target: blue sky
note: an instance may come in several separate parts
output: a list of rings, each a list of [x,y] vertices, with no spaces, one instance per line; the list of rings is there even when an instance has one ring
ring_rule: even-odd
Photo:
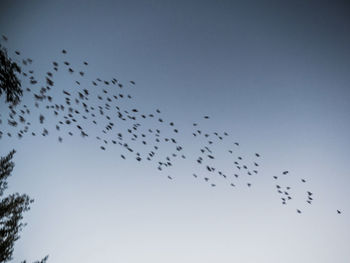
[[[57,142],[58,133],[54,131],[56,120],[49,114],[45,122],[50,132],[50,136],[27,136],[20,140],[3,136],[0,142],[0,152],[3,156],[12,148],[16,148],[15,167],[9,190],[27,193],[36,200],[24,219],[29,223],[16,245],[15,260],[34,260],[49,253],[49,262],[254,262],[348,262],[350,258],[349,193],[350,180],[348,166],[350,154],[349,126],[350,100],[349,78],[350,58],[349,6],[346,2],[300,1],[287,2],[273,1],[5,1],[1,1],[0,33],[10,38],[5,44],[13,58],[15,49],[35,61],[31,67],[41,82],[54,61],[68,61],[87,72],[81,81],[94,95],[101,91],[91,86],[91,80],[97,77],[104,79],[116,78],[125,84],[125,91],[134,97],[129,104],[121,105],[150,113],[159,108],[164,119],[175,123],[180,132],[177,136],[186,154],[186,160],[178,160],[167,172],[159,172],[154,165],[144,162],[139,163],[133,158],[121,159],[122,148],[108,147],[106,151],[100,151],[100,143],[93,138],[101,132],[91,124],[85,127],[91,135],[87,138],[65,135],[63,144]],[[215,144],[216,164],[231,177],[234,172],[233,159],[226,153],[237,140],[240,144],[235,153],[251,163],[256,160],[254,153],[260,153],[259,174],[251,179],[241,176],[233,189],[224,178],[214,178],[216,187],[211,187],[201,178],[194,178],[191,173],[206,174],[195,161],[204,142],[192,136],[194,122],[199,123],[201,129],[210,133],[227,131],[230,136],[222,142]],[[55,79],[54,98],[62,101],[62,89],[73,90],[75,77],[59,70]],[[278,184],[291,186],[294,199],[285,206],[281,205],[272,176],[280,176]],[[311,206],[305,202],[305,191],[313,191],[315,199]],[[34,115],[40,112],[34,109],[32,129],[40,132],[41,127]],[[145,126],[154,129],[159,125],[147,119]],[[0,109],[5,117],[8,108],[2,101]],[[1,130],[8,131],[7,121],[4,117]],[[33,100],[25,94],[23,102],[28,104]],[[283,170],[290,170],[289,176],[281,177]],[[68,51],[65,58],[60,52],[63,48]],[[81,65],[84,60],[89,62],[88,68]],[[342,215],[337,215],[336,209],[342,209]],[[130,85],[129,80],[135,80],[136,86]],[[304,212],[300,215],[296,213],[296,208]],[[307,179],[305,184],[300,183],[301,178]],[[164,153],[171,150],[165,145]],[[171,131],[164,128],[165,135]],[[209,114],[209,120],[202,119]]]

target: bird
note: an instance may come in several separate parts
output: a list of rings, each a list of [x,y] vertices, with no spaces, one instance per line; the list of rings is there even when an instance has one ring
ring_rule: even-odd
[[[22,78],[30,84],[30,88],[26,87],[23,92],[28,94],[36,109],[30,113],[26,111],[26,107],[18,108],[17,113],[12,112],[15,108],[9,110],[8,132],[0,132],[0,139],[4,134],[13,139],[20,139],[28,135],[36,136],[36,131],[28,124],[32,115],[36,123],[42,124],[40,134],[44,136],[52,135],[49,125],[53,125],[53,128],[58,135],[58,141],[62,143],[65,134],[72,136],[85,138],[87,137],[102,142],[95,148],[105,151],[108,146],[115,147],[120,147],[120,156],[124,161],[128,155],[124,151],[134,157],[129,159],[135,162],[146,160],[158,170],[164,173],[179,160],[185,159],[191,163],[191,154],[181,143],[182,139],[179,127],[158,108],[150,113],[144,110],[131,100],[136,96],[128,94],[128,87],[132,88],[135,83],[132,79],[128,82],[132,85],[125,85],[115,78],[89,78],[89,74],[80,68],[75,68],[69,59],[69,55],[66,49],[61,49],[64,58],[50,63],[49,69],[45,70],[42,79],[37,77],[37,73],[27,67],[35,60],[22,58],[23,54],[16,50],[15,54],[22,60],[23,72]],[[204,169],[203,177],[205,181],[209,182],[207,186],[214,187],[214,176],[222,176],[231,187],[236,187],[236,182],[229,181],[238,180],[249,174],[251,181],[245,185],[251,187],[256,174],[263,176],[259,169],[263,162],[252,162],[254,168],[250,169],[249,165],[243,163],[240,151],[240,143],[232,140],[231,133],[217,129],[212,131],[203,128],[200,121],[192,122],[193,129],[189,135],[199,142],[198,148],[193,144],[200,156],[193,158],[193,163],[198,164],[198,169]],[[234,163],[233,167],[228,168],[227,173],[218,165],[224,158],[215,147],[227,140],[231,141],[230,150],[225,149],[226,158]],[[62,65],[65,69],[62,73],[70,76],[72,86],[58,87],[56,73]],[[280,183],[276,189],[285,205],[292,199],[290,189]],[[310,205],[313,200],[312,192],[307,192],[307,201]],[[82,67],[88,66],[88,58],[79,62]],[[260,157],[264,155],[255,151],[251,152],[253,157]],[[197,179],[200,172],[193,171],[192,176]],[[94,124],[93,130],[88,129],[90,122]],[[272,176],[276,180],[283,181],[282,177]],[[210,119],[209,115],[203,115],[199,118]],[[283,171],[282,174],[286,175],[290,171]],[[166,175],[168,179],[173,180],[172,176]],[[52,114],[52,121],[48,114]],[[213,177],[207,176],[209,172]],[[113,89],[113,84],[118,90]],[[305,179],[300,180],[305,183]],[[338,215],[341,210],[337,210]]]

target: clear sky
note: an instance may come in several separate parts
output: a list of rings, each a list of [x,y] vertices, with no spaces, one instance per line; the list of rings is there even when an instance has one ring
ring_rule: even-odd
[[[27,193],[36,200],[25,216],[26,227],[15,247],[14,261],[34,260],[49,254],[49,263],[68,262],[179,263],[208,262],[325,263],[350,262],[350,177],[348,165],[350,161],[350,5],[345,1],[19,1],[0,1],[0,33],[8,37],[7,47],[10,56],[16,59],[15,50],[21,50],[21,56],[33,58],[34,62],[30,66],[38,80],[45,84],[45,73],[52,70],[52,61],[68,61],[76,68],[86,71],[81,83],[95,96],[103,88],[91,86],[91,80],[116,78],[123,83],[125,92],[132,95],[130,102],[121,102],[120,106],[154,114],[160,108],[163,120],[174,122],[180,132],[175,137],[184,148],[185,160],[176,160],[171,168],[160,173],[152,162],[137,162],[134,157],[123,160],[119,157],[126,149],[108,144],[106,151],[100,149],[101,142],[94,138],[102,134],[100,129],[91,124],[85,126],[90,137],[84,139],[74,130],[75,136],[63,135],[63,144],[57,141],[59,133],[55,131],[56,118],[43,109],[32,109],[32,129],[39,134],[34,137],[29,135],[20,140],[15,137],[8,138],[7,109],[2,97],[0,108],[3,120],[0,129],[4,134],[0,140],[0,155],[5,156],[11,149],[16,148],[15,167],[8,192]],[[211,134],[226,132],[230,135],[214,144],[215,163],[229,178],[210,177],[210,183],[205,182],[206,171],[195,162],[205,141],[193,136],[193,122],[199,123],[200,129]],[[53,98],[63,101],[62,89],[69,91],[76,89],[76,75],[60,71],[54,77]],[[241,156],[250,163],[258,161],[259,174],[234,178],[236,156]],[[291,186],[293,198],[287,205],[282,205],[275,184]],[[44,137],[39,135],[42,128],[35,114],[41,112],[46,115],[45,126],[51,134]],[[141,124],[155,130],[160,124],[147,119]],[[306,203],[307,191],[312,191],[314,199],[311,205]],[[32,98],[26,93],[22,102],[32,106]],[[124,124],[116,121],[116,130],[127,128]],[[162,130],[164,135],[172,132],[168,126]],[[135,150],[142,152],[142,145],[135,143]],[[164,153],[170,151],[170,146],[164,143]],[[281,174],[284,170],[290,171],[286,177]],[[136,86],[131,85],[128,80],[135,80]],[[233,142],[239,142],[239,147],[234,148]],[[65,57],[61,52],[63,48],[67,50]],[[232,180],[237,187],[229,186]],[[99,103],[96,98],[89,103]],[[89,61],[85,68],[82,61]],[[233,157],[228,151],[234,149]]]

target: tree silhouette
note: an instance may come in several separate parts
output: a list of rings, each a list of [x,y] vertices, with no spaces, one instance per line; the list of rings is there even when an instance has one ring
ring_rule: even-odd
[[[14,167],[12,160],[16,150],[12,150],[6,157],[1,157],[0,162],[0,262],[2,263],[7,262],[11,260],[14,249],[14,243],[18,240],[20,236],[19,234],[23,228],[26,224],[22,222],[23,217],[23,213],[30,209],[30,204],[34,201],[28,195],[15,193],[5,197],[3,197],[4,193],[8,185],[7,180],[10,175]],[[45,263],[48,257],[47,256],[40,261],[36,261],[36,263]],[[25,263],[26,261],[21,262]]]
[[[15,152],[13,149],[7,156],[0,159],[0,198],[1,196],[0,206],[0,262],[6,262],[11,260],[15,241],[19,239],[19,233],[22,229],[25,224],[22,223],[23,213],[28,210],[30,203],[34,201],[25,194],[19,195],[18,193],[12,194],[2,199],[4,192],[7,188],[7,179],[11,174],[15,164],[11,161]]]
[[[21,83],[17,76],[18,73],[21,73],[21,69],[19,65],[10,59],[7,54],[7,50],[0,45],[0,97],[4,92],[6,95],[6,102],[15,105],[20,102],[20,97],[22,96],[23,92],[21,88]]]
[[[6,157],[1,157],[0,160],[0,263],[4,263],[10,261],[12,258],[15,242],[19,239],[21,231],[26,224],[22,222],[23,217],[23,213],[30,209],[30,204],[34,201],[28,195],[15,193],[5,197],[3,197],[4,193],[7,188],[7,180],[11,173],[14,167],[12,160],[16,150],[12,150]],[[0,45],[0,97],[5,92],[6,96],[5,102],[15,106],[19,103],[23,92],[21,88],[21,83],[16,74],[21,74],[21,69],[19,65],[11,60],[7,54],[7,50]],[[48,260],[48,255],[41,260],[33,263],[44,263]],[[8,39],[3,36],[6,41]],[[26,261],[21,262],[26,263]]]

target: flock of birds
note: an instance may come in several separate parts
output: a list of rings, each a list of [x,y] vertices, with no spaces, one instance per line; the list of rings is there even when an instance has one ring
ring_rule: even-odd
[[[19,51],[15,51],[15,61],[22,66],[21,79],[23,90],[22,102],[18,106],[9,105],[9,110],[7,116],[0,115],[0,139],[11,138],[21,139],[26,136],[48,136],[53,133],[61,144],[65,138],[78,135],[84,138],[92,138],[98,140],[100,150],[105,151],[110,147],[117,146],[121,147],[120,159],[134,158],[136,162],[147,161],[170,180],[175,179],[166,170],[174,166],[179,159],[190,159],[198,171],[191,174],[197,180],[202,180],[212,187],[217,187],[217,177],[222,178],[230,187],[234,188],[244,179],[246,187],[251,187],[254,176],[260,175],[261,156],[258,152],[247,158],[243,158],[239,153],[240,143],[233,140],[227,132],[207,131],[201,128],[201,121],[205,122],[209,120],[211,116],[203,116],[200,121],[192,123],[192,136],[201,145],[195,154],[186,154],[186,150],[179,140],[181,131],[174,122],[166,119],[159,109],[146,113],[135,107],[130,91],[135,87],[135,82],[131,80],[125,85],[115,78],[107,79],[96,78],[88,80],[86,72],[89,65],[88,61],[83,61],[77,66],[68,61],[69,57],[67,50],[63,49],[58,60],[52,61],[51,68],[47,71],[43,82],[37,79],[31,66],[35,62],[30,58],[24,58]],[[294,198],[291,185],[282,185],[281,177],[291,176],[287,170],[271,177],[275,183],[275,189],[283,205],[287,205]],[[227,171],[220,168],[219,162],[223,157],[217,157],[216,148],[223,149],[232,164],[231,170]],[[62,89],[54,84],[62,78],[72,80],[71,88]],[[310,206],[314,200],[314,193],[306,190],[304,200]],[[299,178],[301,184],[307,184],[305,178]],[[302,209],[297,207],[296,212],[302,214]],[[7,36],[2,36],[3,41],[7,43]],[[337,210],[337,214],[341,214],[341,210]]]

